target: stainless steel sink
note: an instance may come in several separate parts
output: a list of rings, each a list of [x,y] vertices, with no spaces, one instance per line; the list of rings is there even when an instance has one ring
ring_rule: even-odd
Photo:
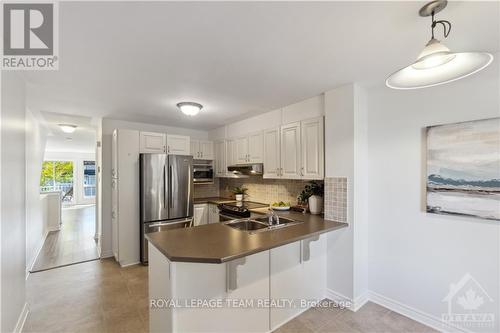
[[[225,224],[228,225],[228,226],[239,230],[248,231],[254,231],[263,229],[268,228],[268,224],[266,223],[261,222],[248,219],[244,219],[242,220],[236,220],[230,221]]]
[[[279,219],[280,223],[276,225],[270,225],[268,222],[268,216],[263,217],[244,219],[233,220],[225,223],[228,226],[238,230],[245,231],[252,233],[268,231],[277,229],[289,226],[299,224],[304,222],[298,221],[287,218],[281,217]]]
[[[283,217],[279,217],[279,225],[285,225],[301,223],[303,221],[298,221]],[[266,216],[264,217],[260,217],[252,219],[259,222],[262,222],[268,224],[269,218],[270,217]]]

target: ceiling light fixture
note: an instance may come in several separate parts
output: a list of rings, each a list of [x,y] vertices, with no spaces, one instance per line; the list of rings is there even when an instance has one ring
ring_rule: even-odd
[[[186,115],[190,116],[194,116],[198,114],[201,110],[203,107],[201,104],[193,102],[181,102],[177,104],[177,107]]]
[[[58,125],[64,133],[72,133],[76,130],[77,126],[76,125],[66,124],[58,124]]]
[[[390,75],[385,82],[387,86],[394,89],[415,89],[429,87],[451,82],[460,79],[478,72],[488,66],[492,62],[493,57],[490,53],[480,52],[470,52],[454,53],[434,37],[434,30],[437,25],[442,25],[444,32],[444,38],[448,37],[451,29],[451,22],[444,20],[435,20],[433,17],[447,6],[447,0],[435,0],[422,7],[419,12],[419,16],[426,17],[431,16],[432,21],[431,28],[431,38],[414,63]]]

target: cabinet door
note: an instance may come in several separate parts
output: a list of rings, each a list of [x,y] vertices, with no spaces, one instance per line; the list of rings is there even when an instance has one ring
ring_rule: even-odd
[[[217,205],[213,204],[208,204],[208,222],[209,224],[214,223],[218,223],[219,221],[219,214],[218,210]]]
[[[138,224],[140,220],[140,210],[138,197],[139,191],[139,153],[140,149],[139,144],[140,132],[133,130],[122,130],[121,128],[118,132],[118,164],[120,179],[116,182],[117,188],[117,205],[118,209],[116,222],[118,226],[117,231],[118,231],[117,240],[119,261],[121,265],[127,265],[139,262],[140,244],[140,232]]]
[[[301,165],[301,148],[300,141],[301,137],[300,132],[300,122],[289,124],[281,127],[281,166],[281,177],[289,179],[300,179],[301,177],[300,171]]]
[[[164,133],[146,132],[140,132],[140,153],[165,153],[166,149],[166,136]]]
[[[248,137],[242,137],[237,139],[236,140],[236,164],[246,164],[249,162],[248,151]]]
[[[236,144],[235,140],[231,139],[232,140],[226,140],[226,166],[231,166],[236,164]]]
[[[206,160],[213,160],[214,158],[214,143],[211,141],[200,141],[199,144],[200,158]]]
[[[251,163],[262,163],[263,161],[263,134],[262,132],[258,132],[248,136],[248,161]]]
[[[200,157],[199,143],[201,143],[197,140],[192,140],[191,138],[190,143],[190,153],[193,157],[195,159],[199,159]]]
[[[280,128],[264,131],[264,151],[263,155],[264,171],[263,178],[280,178]]]
[[[111,215],[112,237],[112,249],[115,260],[119,262],[120,258],[119,257],[119,242],[118,233],[119,235],[118,225],[117,220],[118,222],[118,179],[112,179],[111,184],[112,189],[111,196],[112,202],[111,206],[112,208]]]
[[[270,250],[270,298],[277,301],[285,299],[293,301],[295,306],[275,307],[271,307],[270,312],[270,319],[271,331],[293,318],[302,311],[300,300],[304,293],[301,290],[311,282],[303,279],[303,271],[301,263],[301,242],[299,241],[278,247]]]
[[[197,204],[195,205],[194,206],[194,212],[193,216],[194,226],[202,225],[208,223],[208,205],[206,204]]]
[[[324,179],[324,142],[323,117],[313,119],[304,121],[301,122],[301,130],[302,164],[300,172],[303,179]]]
[[[225,141],[216,141],[214,145],[215,145],[215,176],[218,177],[222,177],[226,175],[226,170],[225,149]]]
[[[174,135],[167,135],[167,153],[169,154],[182,155],[189,155],[190,153],[190,137],[188,136]]]
[[[326,255],[327,247],[326,234],[316,236],[301,241],[302,245],[302,258],[303,274],[304,281],[308,281],[301,290],[304,294],[301,296],[305,299],[319,301],[325,298],[326,290]]]

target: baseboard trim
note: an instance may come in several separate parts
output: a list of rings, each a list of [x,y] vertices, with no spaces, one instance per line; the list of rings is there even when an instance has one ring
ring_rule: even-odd
[[[101,253],[100,258],[104,259],[105,258],[115,257],[114,256],[114,255],[112,251],[104,251],[102,252]]]
[[[398,313],[418,322],[437,330],[443,332],[450,332],[471,333],[471,331],[459,327],[453,326],[449,324],[444,322],[439,318],[409,306],[397,301],[374,292],[370,291],[368,296],[368,300],[372,302],[380,305],[394,312]]]
[[[42,249],[48,235],[50,231],[48,230],[46,230],[44,234],[43,239],[40,243],[37,250],[33,260],[32,261],[27,267],[26,270],[26,280],[28,279],[31,271],[32,271],[36,261]]]
[[[330,289],[326,289],[326,297],[334,302],[338,305],[349,309],[354,312],[353,307],[353,303],[352,299],[340,293],[334,291]]]
[[[16,333],[21,333],[22,331],[28,315],[29,311],[28,303],[25,303],[21,312],[18,318],[18,320],[15,327],[13,332]]]
[[[353,306],[351,310],[355,312],[357,311],[366,304],[369,300],[369,296],[368,292],[367,292],[354,299]]]
[[[442,332],[459,333],[472,333],[472,332],[464,328],[451,325],[444,322],[439,318],[392,299],[371,291],[369,291],[354,300],[342,294],[327,288],[326,297],[340,306],[342,306],[354,312],[358,311],[365,304],[370,301],[409,318],[432,328]]]
[[[127,263],[125,264],[119,263],[121,267],[122,268],[123,268],[135,265],[140,264],[140,261],[136,261],[138,262]]]

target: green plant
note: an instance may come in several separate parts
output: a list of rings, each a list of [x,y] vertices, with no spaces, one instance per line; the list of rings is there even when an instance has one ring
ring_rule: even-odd
[[[322,197],[324,196],[324,182],[312,181],[304,187],[304,191],[303,189],[298,196],[299,203],[300,202],[307,202],[308,198],[314,195]]]
[[[232,190],[233,193],[236,194],[240,194],[245,195],[248,190],[248,189],[243,187],[243,186],[239,187],[234,187]]]

